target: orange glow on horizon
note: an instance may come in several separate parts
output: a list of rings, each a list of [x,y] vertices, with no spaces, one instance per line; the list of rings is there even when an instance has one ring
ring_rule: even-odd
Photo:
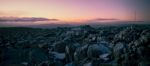
[[[84,21],[93,19],[102,18],[108,19],[110,18],[122,20],[133,20],[134,18],[134,14],[131,14],[135,11],[129,5],[124,3],[124,1],[116,1],[112,0],[104,1],[106,0],[96,1],[84,1],[79,0],[75,1],[74,0],[64,1],[66,0],[61,1],[43,0],[28,0],[30,1],[24,0],[0,0],[0,5],[1,3],[0,10],[0,17],[6,16],[7,17],[12,17],[10,16],[17,17],[40,17],[52,19],[57,19],[61,21],[62,23],[79,22],[84,22]],[[143,17],[138,18],[138,20],[144,20],[145,17],[144,16],[140,15],[138,15],[138,17],[141,16]]]

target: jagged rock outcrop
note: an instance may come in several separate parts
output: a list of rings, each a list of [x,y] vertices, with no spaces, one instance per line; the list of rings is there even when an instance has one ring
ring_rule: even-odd
[[[92,27],[88,25],[84,25],[86,26],[71,27],[67,27],[61,28],[62,27],[51,29],[39,29],[15,27],[13,28],[0,28],[0,66],[149,66],[150,64],[150,52],[149,54],[150,48],[150,25],[130,25],[110,26],[106,26]]]

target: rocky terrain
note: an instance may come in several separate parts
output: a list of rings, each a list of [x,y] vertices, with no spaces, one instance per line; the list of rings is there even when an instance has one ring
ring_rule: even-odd
[[[104,26],[92,27],[88,25],[83,25],[85,26],[71,27],[60,27],[52,29],[40,29],[30,28],[16,27],[0,28],[0,66],[150,66],[150,25],[130,25],[110,26]]]

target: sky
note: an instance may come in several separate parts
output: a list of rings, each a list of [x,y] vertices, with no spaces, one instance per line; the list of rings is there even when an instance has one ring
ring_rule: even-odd
[[[104,20],[104,19],[108,20],[110,19],[121,20],[134,21],[135,19],[135,12],[136,14],[136,20],[141,21],[150,21],[150,0],[0,0],[0,17],[39,17],[51,19],[56,19],[61,21],[59,22],[81,22],[90,21],[98,19],[100,20],[100,19]]]

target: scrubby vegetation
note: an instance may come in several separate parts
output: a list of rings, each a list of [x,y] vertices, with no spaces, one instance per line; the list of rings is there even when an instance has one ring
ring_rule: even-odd
[[[103,27],[105,26],[92,27],[88,25],[84,25],[86,26],[70,27],[59,28],[49,29],[39,29],[16,27],[4,28],[0,28],[0,66],[150,66],[150,36],[150,25],[135,25],[107,26]]]

